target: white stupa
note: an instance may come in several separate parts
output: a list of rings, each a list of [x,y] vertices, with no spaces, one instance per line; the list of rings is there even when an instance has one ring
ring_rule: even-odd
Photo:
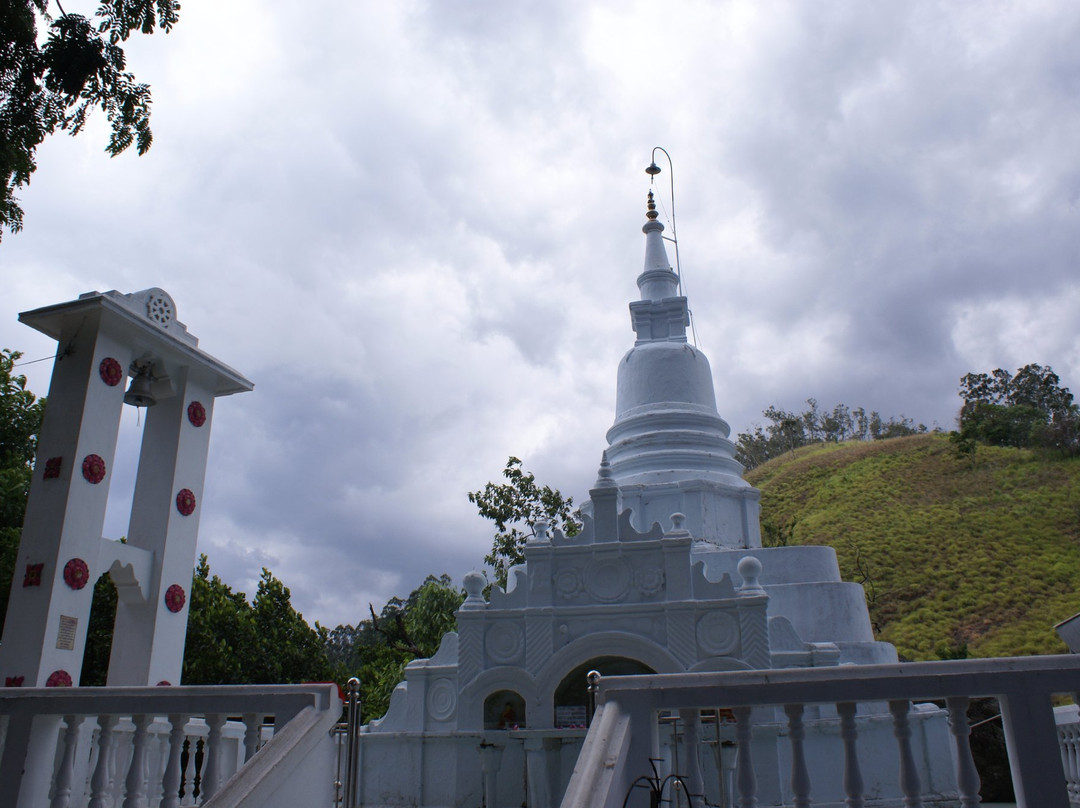
[[[830,547],[760,547],[759,492],[744,481],[727,425],[717,411],[711,369],[704,353],[687,343],[688,308],[670,264],[650,192],[644,268],[636,281],[642,297],[629,305],[636,342],[619,363],[616,413],[595,485],[584,508],[584,530],[571,539],[541,524],[525,549],[525,564],[510,569],[506,592],[496,587],[485,601],[481,573],[465,576],[467,597],[458,614],[458,632],[446,635],[436,657],[410,663],[384,717],[367,726],[360,749],[363,805],[426,805],[549,806],[558,803],[571,773],[586,723],[586,673],[593,668],[602,674],[779,668],[897,661],[893,646],[875,641],[861,585],[841,581],[835,554]],[[786,784],[776,731],[769,730],[756,754],[761,804],[782,804]],[[923,779],[933,789],[941,778],[929,762],[949,759],[943,730],[937,743],[926,736]],[[875,741],[894,745],[889,723],[859,734],[872,757]],[[820,714],[807,739],[837,737],[834,716]],[[867,793],[900,794],[891,765]]]

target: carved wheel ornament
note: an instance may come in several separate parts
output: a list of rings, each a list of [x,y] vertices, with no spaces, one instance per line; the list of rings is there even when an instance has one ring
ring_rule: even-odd
[[[150,297],[147,303],[147,315],[149,319],[163,326],[167,325],[174,317],[173,303],[163,295],[158,294]]]

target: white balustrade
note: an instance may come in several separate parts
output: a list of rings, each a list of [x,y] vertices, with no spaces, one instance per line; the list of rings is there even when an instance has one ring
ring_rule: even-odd
[[[1066,779],[1068,797],[1072,806],[1080,806],[1080,711],[1075,704],[1056,708],[1055,713],[1062,763]],[[1074,700],[1080,701],[1080,694],[1074,694]]]
[[[224,785],[272,736],[302,711],[335,714],[341,708],[333,685],[153,688],[0,689],[0,792],[5,806],[64,808],[181,808],[205,805]],[[50,743],[34,743],[34,732],[42,728],[52,735],[56,759],[50,783],[31,782],[22,772],[38,769],[48,772],[51,768],[27,765],[34,748],[50,748]],[[264,725],[264,718],[272,718],[274,726]]]
[[[783,803],[803,808],[811,805],[812,776],[842,777],[846,808],[863,808],[867,798],[860,762],[860,733],[891,719],[897,780],[906,808],[920,808],[924,804],[913,739],[913,727],[929,715],[942,716],[940,709],[912,708],[913,702],[945,701],[954,754],[956,795],[964,808],[979,805],[979,779],[970,750],[970,725],[966,714],[971,697],[996,696],[1000,702],[1018,808],[1064,808],[1080,803],[1080,729],[1077,708],[1057,708],[1055,724],[1054,697],[1080,691],[1080,656],[1036,657],[778,670],[609,677],[600,681],[598,701],[604,722],[588,731],[580,760],[606,761],[599,767],[578,765],[564,799],[562,808],[614,808],[641,803],[631,792],[633,782],[651,770],[647,750],[658,747],[657,715],[723,705],[735,716],[735,804],[741,808],[756,808],[759,798],[754,752],[770,743],[787,743],[790,754],[770,757],[786,766],[790,791]],[[828,771],[808,764],[804,739],[811,720],[822,738],[835,743],[836,768]],[[631,744],[607,729],[624,721],[641,733],[653,726],[653,743],[637,738]],[[721,802],[727,802],[722,775],[719,784]],[[786,726],[779,730],[778,714],[787,714]],[[718,725],[715,744],[722,744]]]

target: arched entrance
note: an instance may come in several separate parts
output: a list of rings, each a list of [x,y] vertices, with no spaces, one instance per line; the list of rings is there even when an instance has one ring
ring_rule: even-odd
[[[587,675],[589,671],[595,670],[604,676],[654,674],[655,670],[636,660],[617,656],[599,656],[579,665],[572,670],[561,680],[554,693],[554,727],[559,728],[585,727],[588,719],[588,706]]]

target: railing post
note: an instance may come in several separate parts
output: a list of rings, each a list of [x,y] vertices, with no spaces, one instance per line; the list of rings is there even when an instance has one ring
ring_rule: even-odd
[[[145,757],[147,742],[147,729],[153,717],[146,715],[136,715],[131,717],[134,725],[134,733],[132,743],[132,754],[125,782],[125,798],[121,808],[144,808],[146,803],[145,796]]]
[[[50,804],[50,808],[68,808],[72,790],[72,783],[74,776],[75,758],[80,727],[84,719],[83,715],[65,715],[64,720],[66,725],[62,738],[63,749],[61,761],[55,779],[54,794]]]
[[[956,770],[957,782],[962,808],[974,808],[980,804],[979,790],[980,786],[980,779],[974,761],[970,744],[970,726],[967,715],[967,711],[970,699],[966,697],[952,697],[946,699],[948,711],[948,724],[953,738],[956,754]]]
[[[359,678],[353,677],[347,681],[347,741],[346,764],[344,791],[344,808],[355,808],[358,802],[359,784],[358,758],[359,754],[360,703],[359,695],[360,685]]]
[[[733,712],[736,718],[736,741],[737,745],[736,782],[738,793],[738,808],[757,808],[756,792],[757,786],[756,777],[753,766],[752,743],[751,707],[734,707]]]
[[[804,706],[800,703],[784,705],[784,710],[788,718],[788,724],[792,758],[791,786],[793,795],[793,808],[808,808],[811,804],[809,796],[811,782],[806,762],[804,745],[805,735],[805,727],[803,721]]]
[[[689,792],[687,796],[689,804],[695,808],[701,808],[704,804],[705,785],[700,756],[700,710],[696,708],[679,710],[680,720],[684,727],[683,740],[686,753],[686,762],[684,766],[686,783]]]
[[[1055,722],[1048,694],[1037,691],[1033,692],[1019,687],[999,696],[1006,743],[1016,800],[1017,808],[1069,808],[1069,804]]]
[[[243,716],[243,721],[245,728],[243,743],[244,755],[241,764],[248,762],[255,754],[258,748],[260,737],[262,719],[261,715],[254,713],[245,713]]]
[[[180,801],[179,793],[181,780],[181,755],[185,736],[186,716],[181,714],[170,714],[168,718],[170,726],[168,741],[167,761],[162,781],[162,796],[160,808],[178,808]]]
[[[200,793],[201,801],[204,802],[212,798],[221,785],[221,749],[222,729],[226,720],[224,715],[214,713],[205,717],[208,728],[208,734],[204,752],[205,758]]]
[[[844,764],[843,785],[846,796],[845,804],[847,808],[864,808],[864,784],[858,755],[857,744],[858,735],[855,717],[857,709],[857,704],[852,702],[837,703],[836,706],[840,719],[841,735],[844,747]]]
[[[900,763],[899,780],[905,808],[923,808],[917,767],[911,747],[911,737],[912,733],[909,722],[910,701],[906,700],[894,700],[889,702],[889,708],[893,718],[893,731],[898,743]]]
[[[90,799],[88,808],[105,808],[108,788],[110,781],[110,759],[112,751],[113,741],[112,733],[118,719],[116,715],[99,715],[97,721],[99,728],[97,740],[97,758],[90,784]]]

